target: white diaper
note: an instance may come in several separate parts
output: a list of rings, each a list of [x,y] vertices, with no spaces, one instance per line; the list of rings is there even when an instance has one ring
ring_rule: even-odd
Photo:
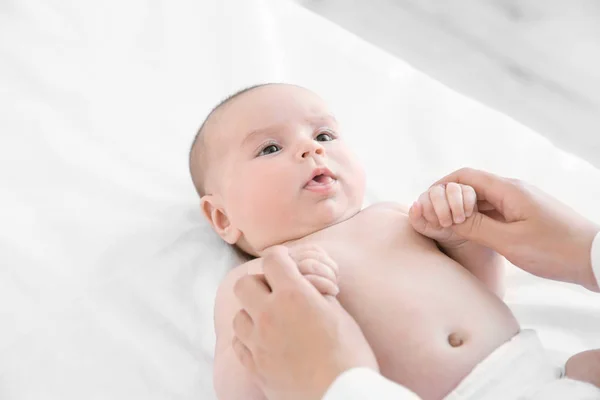
[[[562,377],[562,369],[550,361],[535,331],[531,330],[523,330],[498,348],[474,368],[472,372],[444,400],[493,400],[497,399],[506,400],[546,400],[550,399],[595,400],[600,399],[600,389],[590,384]]]

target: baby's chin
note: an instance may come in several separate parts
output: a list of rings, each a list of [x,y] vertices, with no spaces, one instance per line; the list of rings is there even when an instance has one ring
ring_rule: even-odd
[[[329,199],[323,201],[316,205],[313,215],[315,219],[315,225],[318,226],[318,231],[345,221],[354,216],[359,212],[360,212],[362,204],[358,204],[355,206],[346,205],[342,206],[334,199]]]

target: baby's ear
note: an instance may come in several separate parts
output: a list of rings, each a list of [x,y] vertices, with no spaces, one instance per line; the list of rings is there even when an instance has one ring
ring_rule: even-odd
[[[201,210],[217,234],[229,244],[236,244],[241,235],[241,231],[233,226],[231,222],[215,196],[211,195],[206,195],[201,198]]]

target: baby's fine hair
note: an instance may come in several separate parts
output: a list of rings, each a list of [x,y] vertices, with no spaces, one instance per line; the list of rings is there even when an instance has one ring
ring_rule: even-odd
[[[205,187],[205,176],[206,163],[205,165],[206,143],[204,139],[207,124],[215,113],[227,104],[239,96],[254,89],[264,86],[274,84],[272,83],[263,83],[243,88],[228,96],[214,107],[210,112],[201,125],[195,136],[190,148],[189,155],[189,168],[192,181],[197,192],[200,197],[204,196],[206,194]]]

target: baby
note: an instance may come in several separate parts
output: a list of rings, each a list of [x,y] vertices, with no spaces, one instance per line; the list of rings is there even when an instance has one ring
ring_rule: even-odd
[[[343,131],[324,101],[307,89],[288,84],[266,84],[244,90],[227,99],[214,109],[200,129],[190,153],[192,179],[201,198],[201,210],[216,232],[228,243],[243,251],[253,259],[229,272],[218,290],[215,309],[216,345],[214,379],[217,394],[221,400],[264,399],[259,383],[241,366],[232,349],[232,319],[240,308],[233,293],[233,287],[238,277],[261,270],[261,254],[272,245],[287,245],[300,271],[323,295],[336,295],[340,303],[358,323],[374,352],[383,375],[407,387],[424,399],[459,398],[484,398],[483,393],[508,398],[528,393],[532,394],[561,380],[588,386],[585,390],[596,390],[592,386],[561,377],[561,370],[546,362],[539,342],[532,331],[521,331],[517,321],[503,301],[503,258],[491,250],[458,237],[450,227],[461,223],[477,209],[475,190],[464,185],[435,186],[422,194],[409,210],[394,203],[379,203],[362,210],[365,187],[365,172],[346,144]],[[575,357],[566,372],[570,378],[586,379],[592,363],[600,360],[597,353],[589,352]]]

